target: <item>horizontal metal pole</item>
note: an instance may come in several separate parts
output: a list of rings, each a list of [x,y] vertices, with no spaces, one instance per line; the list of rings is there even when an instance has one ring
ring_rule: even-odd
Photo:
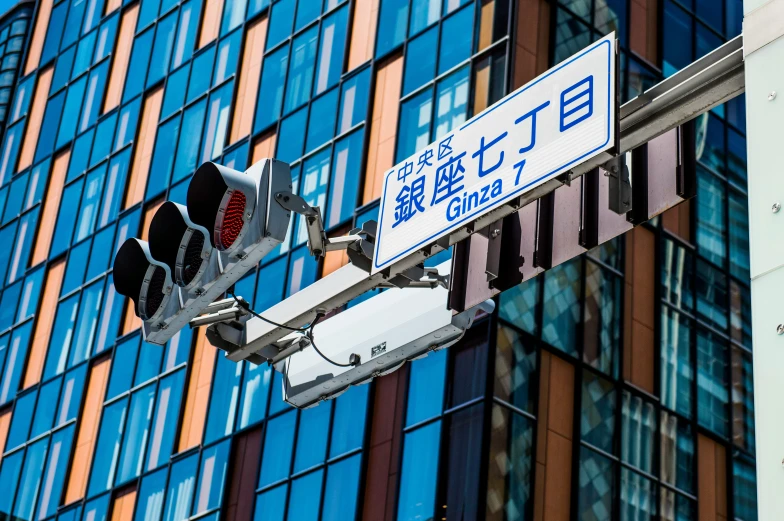
[[[643,144],[744,92],[743,39],[738,36],[622,106],[620,110],[620,153],[624,153]],[[466,239],[473,233],[515,212],[561,186],[563,181],[552,179],[523,195],[481,216],[469,226],[460,229],[450,235],[447,241],[433,244],[402,259],[384,271],[372,276],[352,265],[345,266],[268,310],[258,310],[267,318],[290,327],[301,327],[314,320],[318,311],[329,312],[370,290],[378,287],[391,278],[418,264],[447,247]],[[287,335],[289,331],[254,318],[248,321],[248,343],[239,350],[226,355],[233,360],[240,360]],[[613,156],[607,153],[602,153],[572,169],[569,175],[573,179],[607,163]]]

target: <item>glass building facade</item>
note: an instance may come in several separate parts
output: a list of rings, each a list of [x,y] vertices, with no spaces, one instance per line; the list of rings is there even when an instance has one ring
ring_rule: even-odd
[[[241,170],[261,158],[274,156],[291,164],[297,193],[322,210],[329,235],[337,235],[377,216],[382,176],[390,167],[604,34],[616,30],[622,50],[622,97],[628,99],[740,33],[742,0],[39,0],[23,46],[12,23],[8,35],[0,22],[3,76],[7,59],[20,69],[12,93],[0,84],[0,111],[5,131],[0,152],[0,319],[0,521],[182,521],[189,519],[241,521],[470,521],[757,520],[745,149],[745,107],[740,97],[697,119],[698,196],[628,233],[498,296],[496,313],[481,318],[457,345],[437,352],[309,410],[297,411],[281,401],[281,376],[269,367],[226,361],[199,331],[183,330],[163,347],[143,342],[138,318],[112,287],[112,257],[126,237],[145,237],[153,213],[165,199],[184,202],[190,177],[201,162],[214,161]],[[261,311],[347,263],[339,251],[317,261],[307,254],[305,226],[294,217],[286,241],[237,284],[236,291]]]

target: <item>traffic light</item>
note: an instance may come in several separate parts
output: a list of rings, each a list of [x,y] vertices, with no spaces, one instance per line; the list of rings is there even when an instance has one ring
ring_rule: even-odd
[[[292,184],[289,165],[273,159],[265,159],[254,164],[244,173],[209,162],[202,164],[191,179],[187,195],[187,206],[168,201],[163,203],[151,220],[149,231],[149,243],[135,238],[128,239],[117,252],[114,264],[114,280],[116,291],[133,301],[135,313],[143,320],[143,330],[146,341],[162,345],[225,292],[268,253],[285,239],[291,212],[276,202],[275,193],[290,193]]]

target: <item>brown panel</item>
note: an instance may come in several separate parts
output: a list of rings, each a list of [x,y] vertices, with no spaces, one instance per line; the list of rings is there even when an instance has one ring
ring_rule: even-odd
[[[473,110],[473,114],[478,114],[487,108],[489,96],[491,64],[493,62],[489,59],[479,63],[474,73],[474,82],[475,86]]]
[[[2,454],[5,450],[5,446],[10,425],[12,414],[11,409],[8,409],[1,414],[0,415],[0,462],[2,462]]]
[[[354,12],[352,24],[348,63],[347,71],[350,71],[371,59],[373,54],[379,6],[379,0],[363,0],[355,3],[354,8]]]
[[[631,352],[633,339],[632,338],[632,316],[631,307],[633,291],[633,287],[631,283],[631,278],[628,274],[625,278],[624,289],[623,332],[623,359],[622,377],[626,380],[631,380],[632,357]],[[630,250],[627,244],[627,255]],[[626,235],[631,236],[631,234]]]
[[[40,309],[37,313],[37,320],[23,385],[24,389],[38,383],[40,380],[49,342],[50,335],[53,324],[65,266],[65,258],[49,266],[48,270]]]
[[[41,0],[39,3],[35,28],[30,41],[29,48],[24,74],[27,75],[38,67],[50,18],[53,2],[53,0]]]
[[[252,158],[252,163],[255,163],[264,158],[270,158],[274,157],[276,141],[276,134],[272,133],[265,136],[256,141],[253,147]]]
[[[46,260],[48,256],[61,199],[65,178],[70,157],[70,151],[67,149],[54,158],[49,184],[43,204],[39,227],[31,262],[31,265],[34,266]]]
[[[231,475],[227,500],[225,521],[251,521],[253,517],[253,508],[255,496],[255,487],[257,480],[260,461],[262,437],[262,429],[259,428],[237,437],[231,468]]]
[[[387,64],[378,70],[376,76],[376,85],[370,133],[363,197],[363,205],[380,197],[383,187],[383,177],[387,170],[394,165],[394,151],[398,120],[399,104],[403,66],[403,57],[401,56]]]
[[[655,236],[652,231],[639,227],[634,230],[634,251],[633,300],[632,307],[633,319],[638,321],[652,330],[654,329],[654,309],[655,265]]]
[[[571,474],[572,442],[556,433],[549,431],[547,445],[547,459],[544,498],[544,521],[568,521],[570,517]],[[574,411],[569,410],[570,415]]]
[[[552,356],[549,352],[542,351],[540,372],[538,413],[537,422],[537,436],[536,461],[541,464],[546,464],[546,447],[549,406],[551,362]]]
[[[479,45],[478,50],[482,50],[493,44],[493,35],[494,15],[496,4],[495,0],[485,0],[482,4],[480,12],[479,35]],[[474,114],[479,113],[475,111]]]
[[[39,73],[39,74],[28,117],[26,129],[22,144],[17,171],[23,170],[31,165],[32,163],[43,119],[54,68],[49,67]]]
[[[375,382],[374,400],[370,425],[370,446],[365,484],[362,521],[393,521],[396,506],[398,475],[399,471],[403,421],[409,367],[407,363],[403,368],[389,375],[379,378]]]
[[[256,22],[247,29],[237,92],[233,109],[233,117],[230,138],[230,144],[250,134],[258,90],[267,26],[267,19],[265,18]]]
[[[96,364],[91,368],[84,403],[79,422],[78,433],[68,480],[64,503],[66,505],[83,498],[86,491],[87,480],[93,455],[95,442],[98,432],[100,416],[111,364],[111,359],[104,359]]]
[[[567,439],[571,440],[573,435],[574,386],[574,365],[554,355],[551,360],[550,391],[548,428]]]
[[[724,447],[706,436],[698,434],[698,495],[699,499],[698,508],[698,521],[725,521],[727,517],[727,494],[726,451]]]
[[[137,491],[134,485],[117,493],[114,499],[112,507],[111,521],[132,521],[136,498]]]
[[[135,5],[123,13],[122,15],[116,47],[113,53],[111,70],[107,92],[104,102],[103,111],[105,113],[119,106],[125,82],[133,41],[139,9],[139,3]],[[120,5],[120,0],[116,0],[117,6],[111,9],[107,5],[107,13]]]
[[[198,48],[201,48],[217,38],[220,27],[221,15],[223,10],[224,0],[207,0],[204,10],[204,15],[200,32]]]
[[[197,335],[189,381],[185,408],[180,433],[178,453],[201,444],[211,386],[213,372],[216,356],[216,350],[206,339],[204,328],[200,328]]]
[[[108,14],[119,8],[122,4],[122,0],[107,0],[105,11],[105,14]]]
[[[656,64],[658,60],[657,43],[658,11],[658,0],[632,0],[630,8],[631,26],[635,28],[630,34],[630,47],[637,55],[652,64]]]
[[[634,319],[632,322],[632,336],[633,340],[632,344],[630,360],[630,381],[637,386],[652,394],[656,394],[654,387],[654,374],[655,358],[656,352],[654,342],[654,331]]]
[[[549,32],[550,8],[547,0],[520,0],[518,12],[513,75],[514,81],[513,88],[515,89],[523,85],[545,71],[549,65]]]
[[[124,208],[127,208],[142,201],[144,197],[149,170],[157,132],[157,127],[163,95],[163,86],[148,94],[144,102],[143,113],[137,141],[134,145],[135,149],[130,178],[126,194]]]

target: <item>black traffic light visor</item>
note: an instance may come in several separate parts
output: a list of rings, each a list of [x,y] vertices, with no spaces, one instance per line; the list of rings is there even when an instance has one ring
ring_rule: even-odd
[[[151,221],[149,232],[149,247],[153,258],[167,265],[177,284],[184,287],[188,286],[198,274],[204,271],[203,264],[207,262],[212,248],[209,239],[209,231],[191,221],[186,206],[168,201],[162,204]]]
[[[132,299],[135,305],[134,309],[138,317],[146,320],[152,317],[161,306],[166,296],[165,292],[169,276],[168,267],[152,258],[147,242],[132,238],[125,241],[115,257],[113,276],[114,284],[117,292]]]

